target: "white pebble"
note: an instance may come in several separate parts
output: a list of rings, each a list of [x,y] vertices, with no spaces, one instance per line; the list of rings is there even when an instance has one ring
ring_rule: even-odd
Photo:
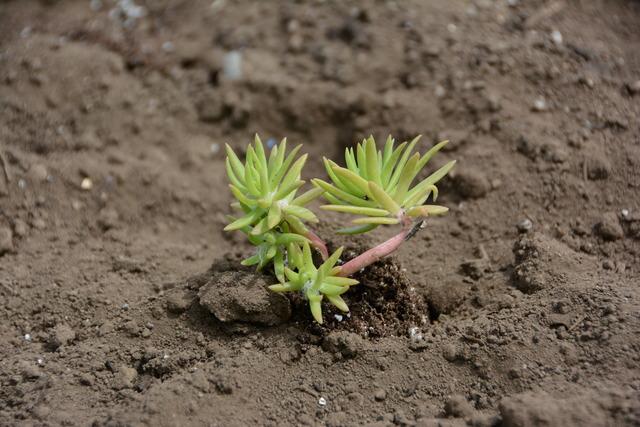
[[[37,360],[37,364],[42,366],[43,364],[44,366],[44,359],[42,358],[38,358]]]
[[[88,178],[84,178],[81,182],[81,189],[85,190],[86,191],[91,190],[93,187],[93,183],[91,179],[87,177]]]
[[[210,146],[210,152],[215,155],[216,154],[220,151],[220,145],[217,143],[212,143]]]
[[[242,76],[242,56],[241,52],[237,51],[231,51],[225,55],[223,62],[223,74],[226,79],[232,81],[240,79]]]
[[[334,317],[337,321],[341,322],[343,320],[343,316],[339,314],[335,314]]]
[[[527,218],[525,218],[525,219],[519,222],[516,227],[517,227],[518,231],[522,232],[526,232],[532,229],[533,225],[532,221]]]
[[[176,49],[175,48],[174,44],[170,41],[167,41],[162,44],[162,50],[166,52],[172,52]]]
[[[629,216],[629,210],[627,209],[622,209],[621,211],[621,215],[626,218],[627,217]]]
[[[533,104],[533,110],[536,111],[540,112],[545,111],[547,110],[547,106],[546,102],[544,98],[539,98],[535,100]]]
[[[551,33],[551,37],[554,43],[558,45],[561,45],[563,42],[563,37],[559,30],[553,30]]]
[[[31,335],[27,333],[27,334],[24,335],[24,340],[26,341],[30,341],[32,340],[32,336]]]
[[[447,30],[451,33],[452,33],[456,32],[457,28],[456,24],[450,23],[447,25]]]
[[[318,401],[318,404],[321,406],[326,406],[327,402],[325,398],[324,397],[320,397]]]

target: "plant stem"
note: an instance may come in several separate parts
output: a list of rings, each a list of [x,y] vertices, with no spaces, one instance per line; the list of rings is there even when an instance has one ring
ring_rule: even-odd
[[[321,255],[324,262],[329,256],[327,247],[324,241],[316,234],[312,230],[308,229],[305,235],[306,239],[307,237],[311,243]]]
[[[384,242],[368,250],[342,265],[338,276],[347,277],[374,263],[380,259],[389,255],[400,247],[402,243],[415,235],[424,225],[424,221],[419,221],[409,228],[410,223],[404,226],[401,232]]]

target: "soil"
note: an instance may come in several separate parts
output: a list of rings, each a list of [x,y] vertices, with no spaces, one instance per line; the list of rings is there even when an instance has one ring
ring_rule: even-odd
[[[0,425],[192,425],[613,426],[640,425],[640,2],[631,0],[293,2],[15,0],[0,3]],[[371,134],[383,140],[389,132],[401,140],[423,133],[422,150],[445,137],[452,143],[432,161],[432,168],[457,158],[456,171],[441,184],[439,202],[451,208],[450,214],[433,220],[391,258],[362,274],[362,283],[346,295],[353,311],[340,319],[327,307],[325,326],[315,326],[301,301],[274,298],[263,289],[269,279],[239,268],[237,262],[252,250],[240,235],[223,233],[231,198],[226,186],[223,143],[242,149],[257,131],[265,141],[287,137],[312,155],[305,174],[322,177],[321,155],[338,158],[345,147]],[[389,237],[394,231],[386,228],[354,240],[331,235],[345,217],[328,213],[317,231],[335,247],[361,248]]]

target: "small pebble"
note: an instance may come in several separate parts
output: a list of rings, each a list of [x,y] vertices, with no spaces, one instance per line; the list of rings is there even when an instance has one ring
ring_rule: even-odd
[[[226,80],[232,81],[239,80],[242,76],[242,56],[241,52],[237,51],[231,51],[224,56],[223,65],[223,74]]]
[[[31,335],[27,333],[27,334],[24,335],[24,340],[29,342],[30,341],[32,340],[32,336]]]
[[[318,401],[318,404],[321,406],[326,406],[327,402],[325,398],[324,397],[320,397]]]
[[[561,45],[563,42],[563,37],[560,31],[556,30],[553,30],[551,33],[551,37],[553,41],[556,45]]]
[[[220,150],[220,145],[217,143],[212,143],[210,146],[210,151],[212,155],[216,155]]]
[[[379,402],[384,401],[386,398],[387,394],[385,390],[383,389],[379,389],[375,391],[374,396],[375,400]]]
[[[12,230],[7,227],[0,226],[0,256],[6,253],[13,252],[14,249],[13,242]]]
[[[518,231],[522,233],[525,233],[529,231],[533,228],[533,224],[532,221],[527,218],[525,218],[516,225]]]
[[[91,179],[87,177],[88,178],[84,178],[81,182],[81,189],[87,191],[91,190],[93,187],[93,183]]]
[[[532,110],[535,112],[542,112],[547,111],[547,104],[544,98],[539,98],[534,101],[534,102],[532,106]]]

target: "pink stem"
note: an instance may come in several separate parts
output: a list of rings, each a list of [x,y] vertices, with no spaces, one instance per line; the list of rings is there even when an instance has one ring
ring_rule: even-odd
[[[316,234],[313,231],[309,230],[306,233],[305,237],[309,239],[311,243],[318,251],[320,253],[323,260],[326,260],[329,256],[327,247],[324,241]]]
[[[405,227],[399,234],[357,256],[341,266],[338,276],[347,277],[355,273],[397,250],[400,245],[405,241],[410,230]]]

